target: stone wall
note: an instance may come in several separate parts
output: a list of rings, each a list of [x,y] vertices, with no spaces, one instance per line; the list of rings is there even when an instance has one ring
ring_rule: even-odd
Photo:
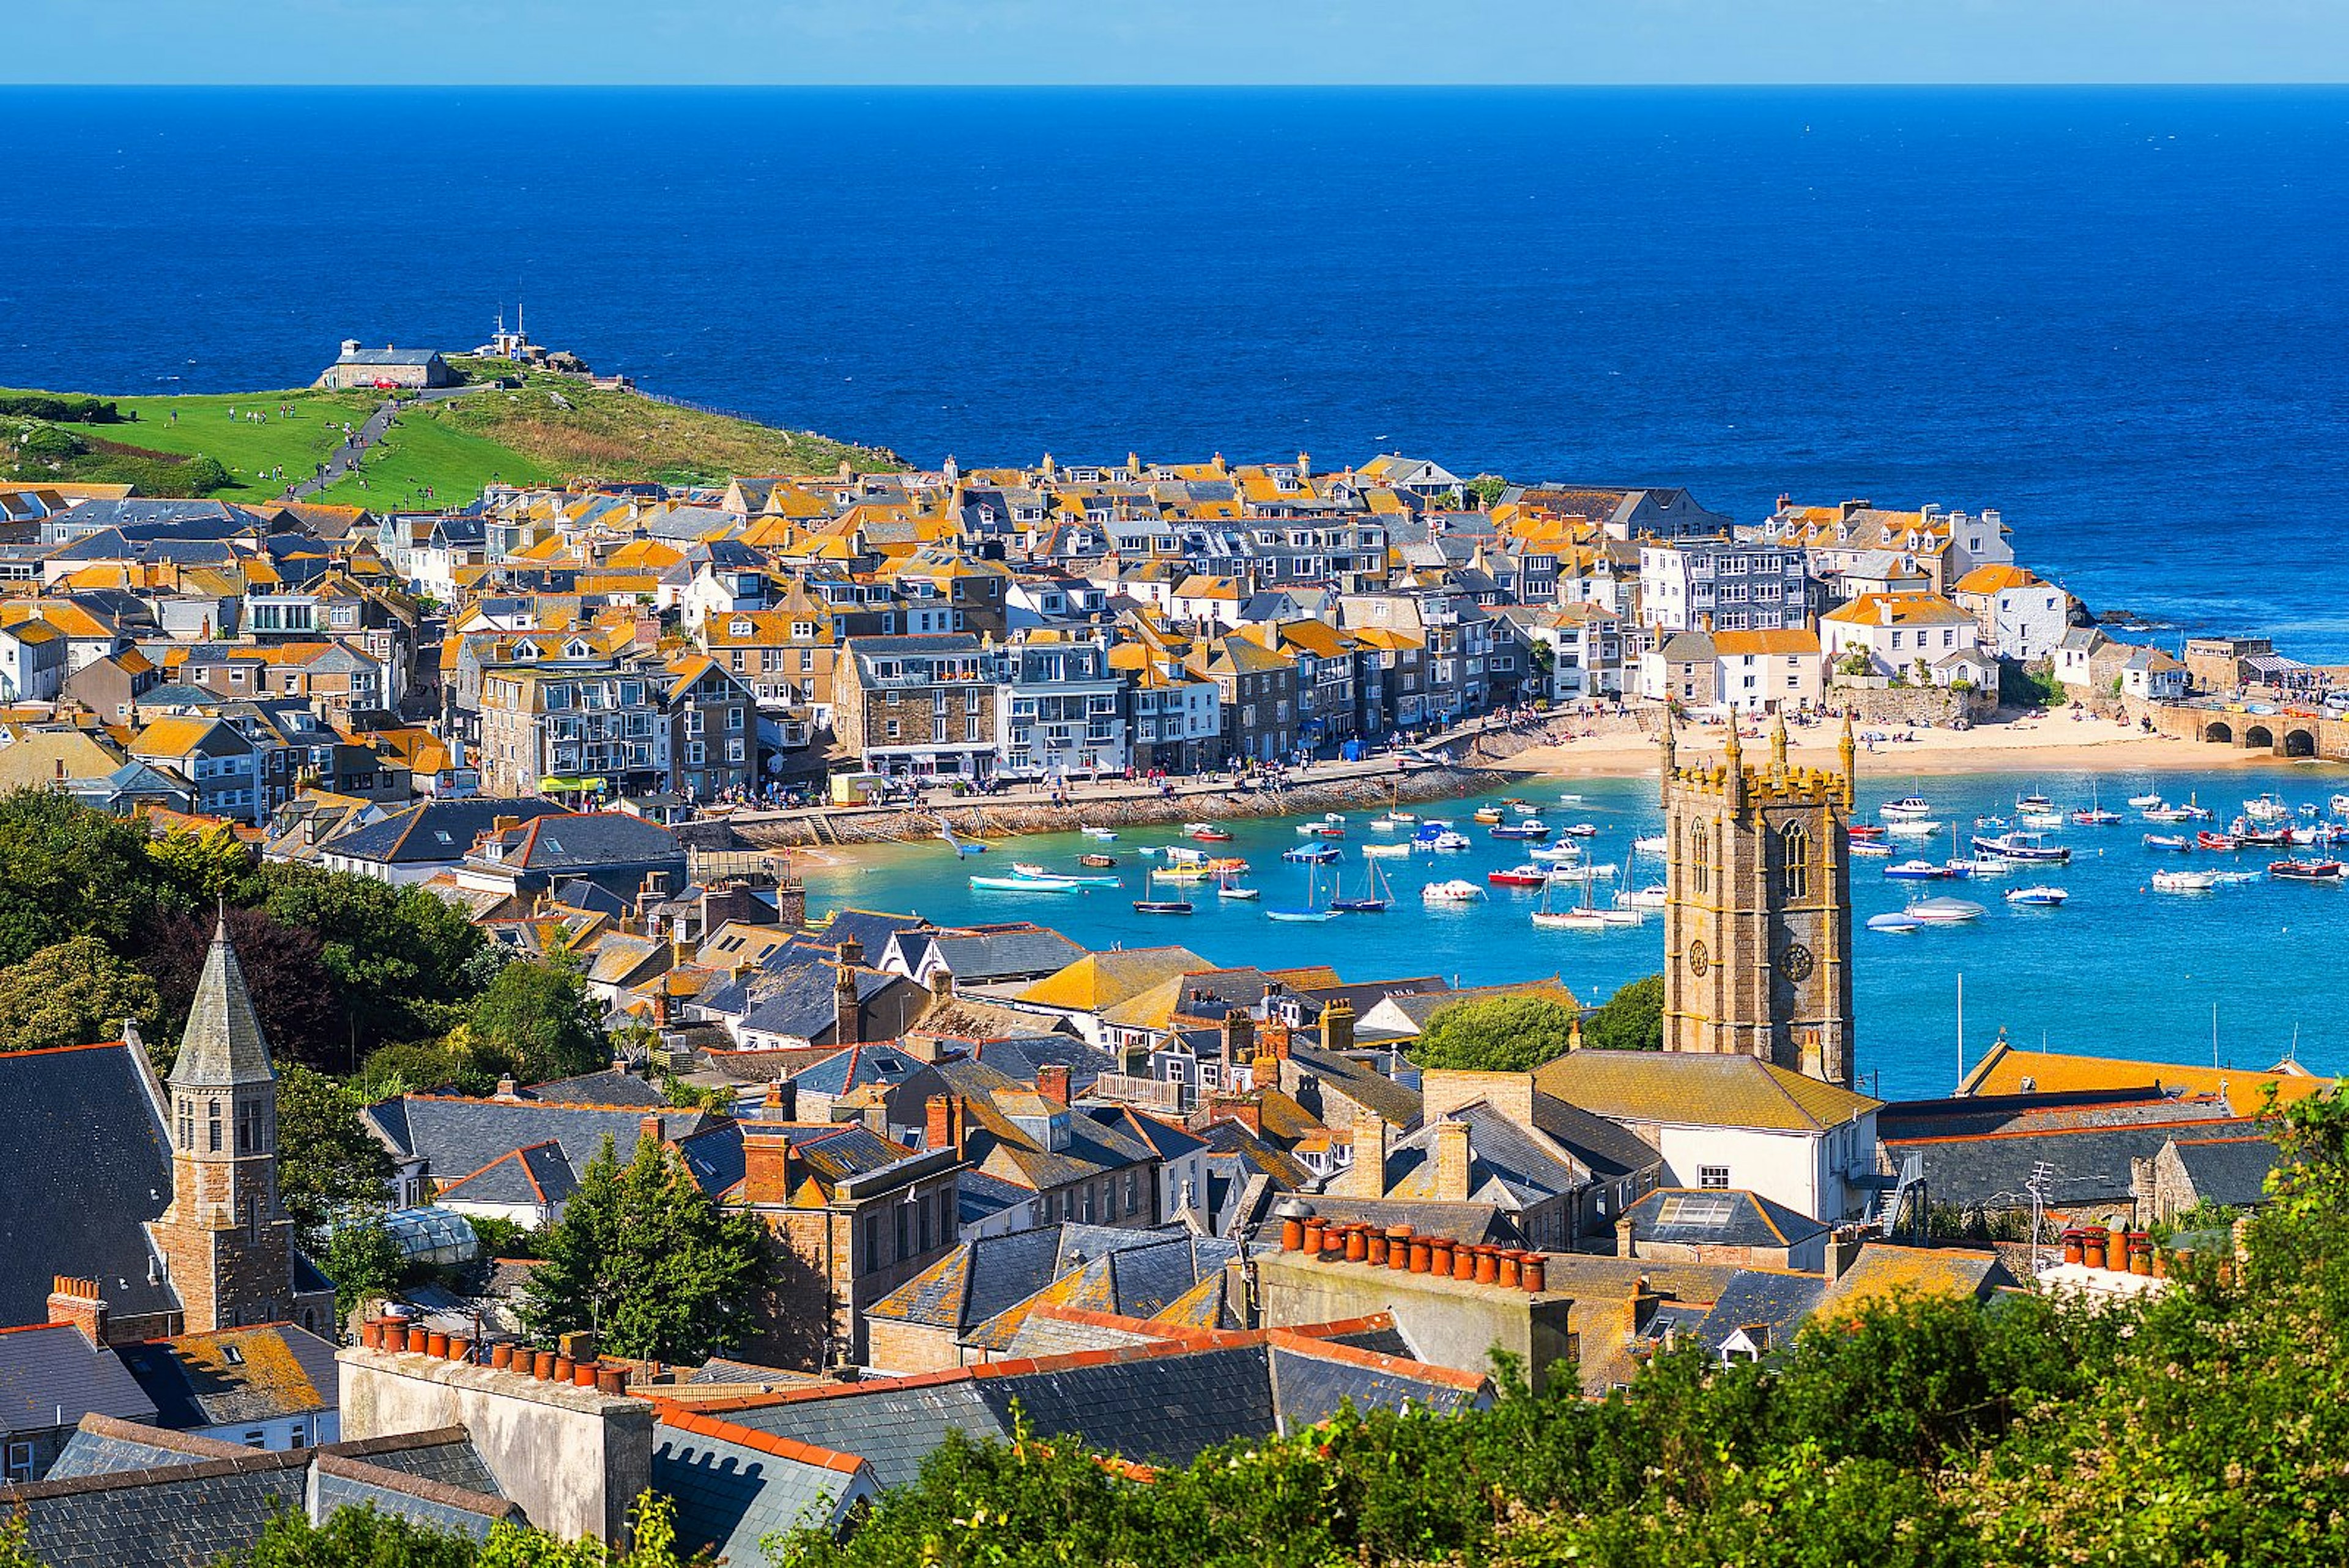
[[[628,1510],[650,1483],[654,1409],[643,1401],[427,1355],[351,1347],[339,1351],[341,1434],[346,1441],[462,1426],[506,1497],[521,1507],[533,1524],[566,1541],[585,1537],[619,1544],[628,1541]]]
[[[1303,1254],[1281,1252],[1257,1261],[1263,1326],[1293,1327],[1390,1314],[1422,1361],[1482,1375],[1492,1372],[1491,1352],[1495,1346],[1514,1355],[1538,1391],[1546,1386],[1553,1366],[1570,1357],[1569,1321],[1573,1304],[1568,1297],[1353,1263],[1330,1264],[1306,1261]]]
[[[1977,724],[1993,716],[1998,706],[1995,689],[1982,689],[1968,693],[1943,687],[1836,685],[1829,687],[1824,700],[1830,710],[1852,709],[1855,722],[1863,725],[1913,725],[1945,728],[1961,717]]]

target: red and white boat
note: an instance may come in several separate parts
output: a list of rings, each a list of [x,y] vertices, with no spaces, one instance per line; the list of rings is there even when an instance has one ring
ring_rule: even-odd
[[[2201,849],[2215,851],[2234,851],[2243,847],[2242,841],[2235,835],[2207,830],[2201,830],[2196,835],[2196,843]]]
[[[2270,877],[2278,879],[2314,882],[2340,881],[2344,876],[2344,864],[2335,860],[2304,860],[2297,858],[2289,858],[2271,863],[2267,869]]]
[[[1531,888],[1547,887],[1550,879],[1550,873],[1547,868],[1529,863],[1505,869],[1496,869],[1488,873],[1488,883],[1500,887]]]
[[[1885,830],[1881,826],[1871,824],[1855,824],[1848,828],[1848,837],[1856,843],[1867,843],[1880,842],[1885,837]]]

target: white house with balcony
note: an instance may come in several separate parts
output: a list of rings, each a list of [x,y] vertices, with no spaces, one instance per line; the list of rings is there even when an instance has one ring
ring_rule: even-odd
[[[996,705],[998,772],[1013,778],[1123,771],[1132,758],[1123,679],[1109,666],[1105,639],[1040,628],[1017,635],[1002,650],[1003,682]]]

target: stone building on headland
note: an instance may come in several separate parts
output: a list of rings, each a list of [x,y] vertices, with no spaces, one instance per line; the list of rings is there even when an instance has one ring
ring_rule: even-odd
[[[456,376],[439,351],[428,349],[402,350],[388,345],[381,349],[363,348],[357,338],[344,339],[337,359],[322,372],[313,385],[328,389],[419,389],[454,385]]]

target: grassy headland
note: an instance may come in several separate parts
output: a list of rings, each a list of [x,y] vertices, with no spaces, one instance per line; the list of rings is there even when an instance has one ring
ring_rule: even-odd
[[[530,484],[575,477],[719,483],[735,473],[830,472],[844,460],[862,472],[892,463],[892,454],[730,417],[669,406],[632,391],[599,389],[569,378],[533,372],[512,386],[486,385],[461,397],[410,409],[367,453],[357,474],[345,477],[316,499],[377,507],[459,505],[493,481]],[[291,482],[310,477],[380,403],[372,392],[316,389],[100,399],[115,418],[53,418],[8,410],[11,400],[41,400],[57,395],[0,389],[0,481],[129,483],[146,496],[207,495],[250,503],[274,498]],[[512,368],[460,359],[460,369],[486,379]]]

